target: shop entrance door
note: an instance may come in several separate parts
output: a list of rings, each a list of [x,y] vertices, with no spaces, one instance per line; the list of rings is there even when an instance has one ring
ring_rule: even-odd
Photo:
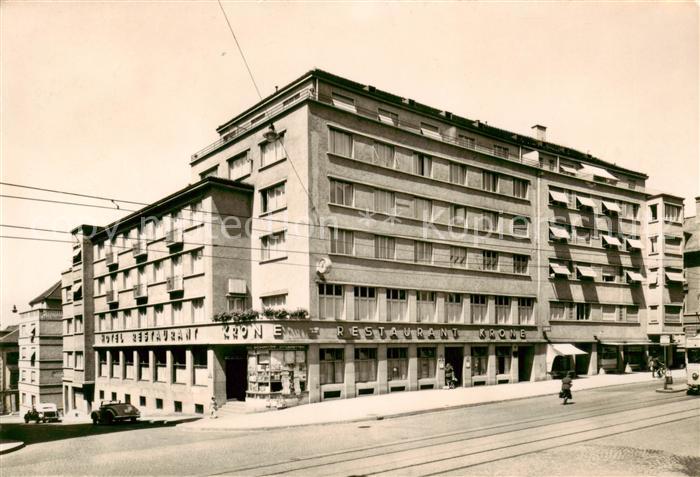
[[[245,397],[247,388],[247,357],[245,348],[240,349],[236,348],[225,359],[226,388],[227,400],[245,401]]]
[[[445,347],[445,364],[450,363],[454,370],[455,376],[457,380],[457,386],[462,386],[463,382],[463,347]]]
[[[533,366],[534,356],[534,346],[522,346],[522,345],[518,347],[518,382],[526,382],[531,380],[531,375]]]

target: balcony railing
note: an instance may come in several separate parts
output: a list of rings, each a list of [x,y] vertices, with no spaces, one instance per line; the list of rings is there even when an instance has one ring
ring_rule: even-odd
[[[109,252],[105,253],[105,262],[108,267],[110,267],[118,264],[118,254],[115,252]]]
[[[174,292],[183,291],[183,280],[182,276],[170,276],[172,277],[167,277],[166,282],[166,290],[169,292]]]
[[[132,247],[132,251],[135,258],[145,256],[147,255],[147,245],[145,241],[138,240],[136,241],[135,241]]]
[[[166,235],[165,240],[167,246],[171,246],[178,245],[183,243],[183,234],[182,229],[178,228],[174,228],[167,231]]]
[[[139,298],[143,298],[147,297],[147,285],[145,284],[135,284],[133,288],[134,298],[138,299]]]
[[[106,299],[107,303],[117,303],[118,301],[118,294],[117,290],[115,290],[109,289],[111,290],[106,290]]]
[[[191,156],[191,161],[193,162],[205,156],[231,142],[254,127],[259,126],[266,123],[263,121],[257,121],[252,124],[249,120],[223,136],[218,140],[206,147]],[[312,90],[305,90],[300,93],[298,97],[293,96],[294,99],[285,101],[265,112],[266,120],[287,108],[288,109],[301,102],[309,98],[313,98],[314,94]]]

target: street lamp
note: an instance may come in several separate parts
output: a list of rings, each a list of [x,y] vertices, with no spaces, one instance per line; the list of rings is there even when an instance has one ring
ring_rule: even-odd
[[[279,138],[279,134],[276,131],[273,124],[271,122],[268,129],[263,135],[266,140],[266,141],[270,143],[275,141]]]

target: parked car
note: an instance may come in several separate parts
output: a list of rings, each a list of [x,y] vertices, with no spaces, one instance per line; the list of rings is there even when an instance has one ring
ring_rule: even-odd
[[[122,403],[119,401],[103,401],[100,405],[99,409],[92,412],[91,417],[94,424],[111,424],[120,421],[128,421],[135,422],[140,416],[139,410],[134,406],[128,403]]]
[[[58,410],[56,404],[52,403],[40,403],[24,414],[24,419],[25,423],[29,423],[31,421],[35,421],[36,423],[43,422],[60,422],[61,418]]]

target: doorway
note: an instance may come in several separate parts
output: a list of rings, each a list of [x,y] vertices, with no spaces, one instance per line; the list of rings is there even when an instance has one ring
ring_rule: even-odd
[[[233,349],[231,353],[225,357],[226,393],[227,400],[245,401],[247,386],[247,352],[245,347],[237,348]]]
[[[526,382],[531,380],[534,357],[534,346],[524,346],[520,345],[518,348],[518,382]]]
[[[453,367],[454,371],[455,378],[457,379],[457,386],[463,386],[463,347],[445,347],[445,364],[449,364]]]

